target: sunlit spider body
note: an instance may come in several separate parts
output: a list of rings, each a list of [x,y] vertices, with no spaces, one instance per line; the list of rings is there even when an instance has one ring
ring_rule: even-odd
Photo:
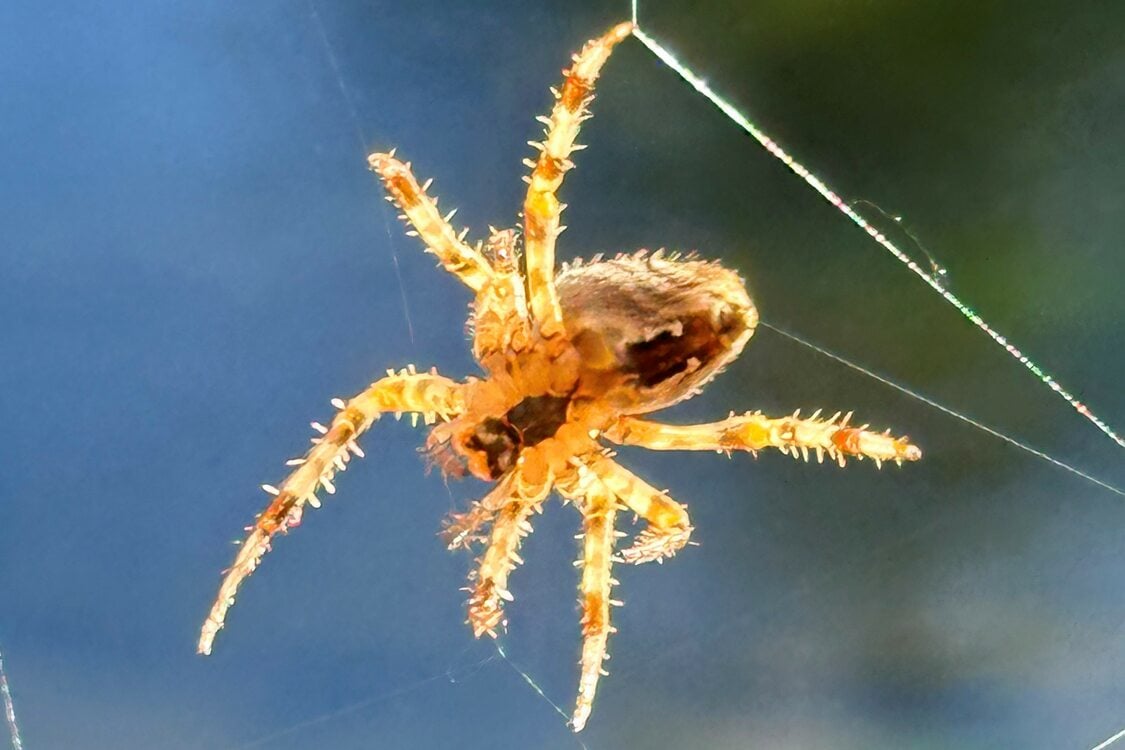
[[[589,444],[591,433],[602,433],[621,415],[651,412],[687,398],[737,355],[757,324],[757,314],[738,275],[716,264],[695,260],[680,260],[640,250],[637,254],[564,267],[556,282],[566,335],[545,337],[536,329],[523,330],[500,351],[481,341],[490,335],[478,327],[477,352],[490,378],[475,385],[473,395],[483,405],[433,429],[427,445],[435,453],[450,448],[471,473],[484,480],[499,480],[520,462],[536,461],[541,453],[554,476],[560,477],[573,449]],[[456,463],[441,462],[448,473],[459,473]],[[560,441],[570,448],[559,452]]]
[[[907,440],[848,426],[848,417],[771,419],[751,412],[708,424],[673,427],[637,418],[692,396],[741,352],[757,323],[757,312],[739,276],[713,262],[645,252],[565,265],[556,277],[554,255],[562,208],[555,196],[566,172],[580,121],[586,119],[595,79],[614,46],[631,33],[631,25],[623,23],[581,49],[559,92],[535,160],[523,209],[523,269],[515,230],[492,230],[488,242],[469,247],[451,227],[406,165],[389,154],[372,154],[370,164],[429,251],[476,293],[472,311],[473,350],[486,375],[458,383],[433,372],[393,371],[350,400],[332,400],[338,411],[328,426],[312,423],[319,433],[306,457],[290,461],[296,468],[280,487],[263,486],[276,497],[251,528],[200,634],[199,652],[209,653],[241,581],[257,567],[273,536],[298,524],[306,504],[318,508],[317,491],[335,492],[333,477],[359,449],[356,439],[384,413],[421,415],[432,428],[426,447],[433,461],[450,475],[469,473],[496,484],[484,498],[446,520],[443,536],[450,549],[484,546],[469,584],[468,621],[477,637],[496,634],[504,624],[503,604],[512,599],[507,578],[520,560],[518,548],[552,489],[574,504],[583,517],[580,600],[583,642],[579,688],[571,727],[581,730],[591,711],[609,634],[613,562],[643,563],[672,556],[688,543],[693,528],[685,508],[614,461],[603,441],[657,449],[756,450],[772,446],[795,457],[828,456],[843,465],[847,455],[897,461],[919,459],[920,451]],[[630,510],[648,523],[630,545],[615,553],[617,511]]]

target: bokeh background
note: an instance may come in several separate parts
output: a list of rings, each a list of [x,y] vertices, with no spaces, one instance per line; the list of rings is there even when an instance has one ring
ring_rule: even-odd
[[[219,2],[83,3],[45,1],[0,6],[0,394],[5,436],[0,452],[0,640],[28,750],[48,748],[869,748],[1090,748],[1125,726],[1125,501],[765,329],[708,392],[667,415],[681,421],[717,418],[732,409],[854,408],[861,420],[911,434],[926,450],[925,461],[899,470],[797,464],[786,458],[620,452],[627,464],[690,505],[700,544],[665,565],[624,569],[612,661],[588,729],[576,739],[549,701],[569,712],[577,680],[576,513],[555,505],[538,522],[514,581],[505,659],[464,627],[462,584],[470,557],[447,553],[434,535],[444,514],[485,490],[423,473],[420,432],[392,420],[376,427],[335,497],[277,548],[245,588],[211,659],[194,655],[196,633],[241,529],[267,501],[256,485],[281,479],[283,459],[304,450],[309,420],[330,417],[329,397],[355,393],[387,368],[416,362],[457,376],[476,372],[462,329],[468,294],[405,237],[365,164],[365,150],[395,146],[470,227],[513,224],[522,193],[520,162],[571,51],[629,13],[626,2]],[[641,23],[847,198],[874,201],[920,238],[948,269],[951,287],[1117,427],[1125,426],[1124,254],[1125,6],[1114,2],[640,2]],[[1121,486],[1122,454],[632,40],[611,59],[563,199],[570,204],[561,258],[645,247],[696,250],[742,270],[765,319]]]

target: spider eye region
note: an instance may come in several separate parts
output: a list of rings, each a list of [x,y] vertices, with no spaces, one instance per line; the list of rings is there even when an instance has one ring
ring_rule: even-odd
[[[465,452],[470,470],[477,477],[486,480],[498,479],[514,465],[519,453],[521,441],[518,431],[504,420],[493,418],[489,418],[480,422],[464,441]]]
[[[511,469],[523,448],[534,446],[553,436],[566,421],[570,399],[566,397],[543,395],[527,397],[513,407],[501,418],[490,417],[477,424],[463,442],[464,452],[471,472],[483,480],[495,480]]]

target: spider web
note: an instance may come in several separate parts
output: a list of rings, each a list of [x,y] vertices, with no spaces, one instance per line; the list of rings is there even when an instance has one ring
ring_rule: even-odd
[[[16,715],[14,701],[5,669],[2,652],[0,652],[0,696],[2,700],[6,722],[13,750],[22,750],[23,745]]]
[[[397,690],[348,705],[343,708],[308,719],[251,742],[243,747],[268,746],[273,739],[329,722],[349,714],[363,711],[391,697],[401,696],[433,685],[447,678],[449,682],[462,682],[497,662],[502,662],[516,672],[534,694],[565,722],[567,713],[550,695],[557,696],[564,705],[570,700],[566,680],[552,680],[550,688],[543,686],[532,676],[530,671],[509,657],[503,646],[497,643],[495,654],[472,659],[466,668],[448,667],[438,674],[426,677]],[[911,389],[856,363],[852,359],[836,353],[830,348],[814,343],[802,335],[790,332],[791,326],[767,322],[765,328],[827,359],[832,360],[860,374],[904,393],[911,399],[922,402],[970,425],[973,429],[1000,439],[1053,465],[1113,493],[1124,494],[1116,486],[1078,468],[1068,461],[1056,457],[1050,452],[1033,447],[1001,430],[989,426],[933,399],[928,398]],[[321,18],[316,5],[309,0],[309,11],[323,43],[325,54],[328,59],[364,153],[373,149],[364,134],[363,119],[345,81],[332,39]],[[840,565],[812,580],[802,581],[783,596],[772,599],[772,604],[783,611],[782,604],[797,602],[809,597],[821,596],[825,590],[833,584],[842,582],[863,568],[852,559],[851,564]],[[879,555],[904,554],[917,543],[936,529],[948,523],[947,519],[935,514],[918,523],[904,525],[904,534],[878,548]],[[383,223],[387,230],[388,243],[391,248],[393,266],[401,299],[403,318],[412,347],[416,347],[415,327],[411,320],[407,297],[416,296],[416,292],[408,293],[395,247],[398,241],[395,228],[391,227],[387,210],[381,209]],[[768,632],[771,626],[784,619],[783,615],[762,615],[758,613],[743,613],[726,620],[722,626],[723,638],[729,639],[729,633],[737,631],[740,626]],[[677,654],[700,651],[704,640],[683,640],[672,642],[658,638],[644,645],[659,654],[660,659],[674,660]],[[686,584],[683,578],[656,584],[655,589],[638,593],[630,593],[626,584],[626,593],[631,599],[654,595],[654,591],[667,591]],[[871,233],[883,238],[883,245],[889,244],[898,249],[889,238],[894,227],[879,227],[862,219],[858,222],[862,228],[873,227]],[[628,684],[642,669],[626,667],[611,678],[611,682]],[[655,38],[645,33],[640,38],[654,52],[668,52]],[[1094,422],[1104,433],[1119,442],[1119,438],[1103,422],[1086,414],[1087,418]],[[944,284],[931,277],[931,287],[948,297],[952,294]],[[1074,405],[1078,401],[1057,384],[1051,387]],[[604,697],[595,711],[595,721],[599,714],[609,713],[614,709],[606,708]],[[518,625],[524,628],[533,626],[534,618],[520,616]],[[903,480],[894,480],[895,491],[906,491],[910,484]],[[604,88],[616,88],[613,82],[613,62]],[[1119,733],[1105,741],[1097,747],[1102,749],[1123,736]],[[851,204],[837,201],[837,207],[846,214]],[[913,261],[906,252],[898,251],[902,254],[901,261],[910,265]],[[761,341],[753,343],[746,356],[754,356],[754,347],[763,345]],[[710,403],[728,403],[731,395],[729,389],[726,393],[728,400],[714,399]],[[622,640],[635,636],[623,630],[618,638]],[[516,607],[526,602],[527,597],[517,597]],[[573,738],[577,745],[586,747],[582,738]],[[425,351],[412,351],[413,356],[424,357]],[[722,111],[733,120],[732,109]],[[779,351],[777,343],[769,345],[772,351]],[[976,315],[962,304],[959,309]],[[1034,371],[1037,367],[1026,362],[1024,364]],[[543,529],[538,534],[550,534],[551,530]],[[855,221],[858,214],[852,213],[848,216]],[[449,503],[453,505],[456,501],[451,494]],[[634,2],[633,13],[636,19],[637,8]],[[681,68],[677,71],[683,76],[686,69]],[[752,159],[756,155],[748,153],[746,159]],[[705,659],[709,658],[699,653],[698,658]],[[436,157],[427,163],[433,164],[437,161]],[[669,58],[662,58],[665,63],[670,63]],[[605,99],[609,101],[613,95],[606,95]],[[928,258],[929,252],[921,250]],[[794,478],[785,481],[801,481]],[[1055,381],[1045,380],[1049,385]],[[642,24],[642,28],[647,29],[647,24]],[[380,194],[377,187],[372,190]],[[629,649],[634,653],[640,649]],[[655,658],[649,664],[657,663]],[[453,676],[463,674],[464,678]],[[820,404],[807,404],[811,407]],[[899,426],[898,418],[894,423]],[[973,442],[967,436],[966,441]]]
[[[481,495],[482,485],[423,475],[418,431],[385,419],[329,500],[278,547],[246,588],[211,658],[194,656],[194,636],[230,551],[223,544],[263,506],[253,486],[278,480],[307,423],[390,367],[434,365],[455,378],[476,371],[461,326],[469,295],[401,233],[365,165],[366,151],[395,146],[472,229],[515,223],[522,192],[520,158],[570,51],[627,13],[625,0],[573,3],[237,3],[162,2],[0,6],[4,238],[0,384],[7,432],[0,474],[0,581],[7,732],[28,748],[365,747],[561,748],[676,747],[1120,747],[1125,659],[1121,497],[1050,463],[1051,458],[1116,488],[1125,484],[1120,451],[871,239],[634,38],[614,52],[562,198],[570,204],[559,260],[646,247],[697,251],[742,272],[766,322],[737,363],[668,421],[709,421],[732,410],[855,409],[858,418],[912,435],[926,459],[899,471],[800,465],[776,454],[753,458],[621,450],[622,463],[690,505],[699,544],[668,565],[624,568],[609,668],[589,726],[577,738],[563,725],[574,695],[580,634],[574,606],[576,513],[552,502],[526,543],[501,651],[466,632],[462,586],[470,556],[448,554],[434,536],[443,513]],[[1015,340],[1115,427],[1121,423],[1123,204],[1121,3],[845,3],[817,0],[692,5],[652,0],[641,5],[644,34],[685,64],[926,272]]]

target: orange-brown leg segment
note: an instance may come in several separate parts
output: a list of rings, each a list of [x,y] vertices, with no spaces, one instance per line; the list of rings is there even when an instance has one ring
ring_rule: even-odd
[[[540,119],[546,124],[546,136],[543,142],[530,143],[540,152],[536,161],[525,161],[532,169],[524,205],[525,241],[528,291],[531,310],[543,333],[548,337],[562,331],[562,318],[554,285],[555,245],[557,235],[561,232],[559,217],[564,207],[558,201],[556,195],[565,174],[573,165],[569,158],[571,153],[579,147],[574,143],[582,121],[588,117],[588,105],[592,99],[595,82],[601,69],[615,46],[632,32],[633,24],[623,23],[614,27],[602,37],[589,41],[573,59],[573,65],[564,72],[565,77],[561,90],[552,90],[556,101],[550,116]]]
[[[333,478],[336,472],[344,470],[351,455],[363,455],[356,441],[383,413],[411,412],[422,415],[427,423],[457,415],[464,409],[463,386],[435,373],[419,374],[412,367],[397,373],[392,372],[349,401],[332,400],[338,411],[329,426],[313,423],[319,435],[312,440],[313,446],[303,458],[290,460],[289,464],[296,467],[279,488],[263,484],[263,488],[274,497],[269,506],[258,517],[241,546],[234,562],[226,573],[210,612],[203,625],[197,649],[200,654],[210,654],[215,636],[224,624],[240,583],[254,571],[269,548],[272,536],[299,525],[306,503],[314,508],[320,505],[316,493],[321,487],[330,494],[335,492]]]
[[[530,344],[529,318],[523,279],[518,266],[517,241],[516,230],[499,230],[490,227],[490,236],[484,247],[484,254],[494,270],[494,278],[479,291],[473,305],[473,348],[476,359],[490,372],[503,369],[507,362],[506,354],[511,351],[521,351]]]
[[[458,235],[448,223],[454,212],[450,212],[443,217],[437,209],[437,201],[426,194],[424,186],[420,186],[411,171],[410,164],[399,161],[392,154],[374,153],[368,159],[371,168],[383,181],[391,199],[401,210],[429,251],[438,257],[443,266],[473,290],[478,292],[494,279],[494,270],[479,250],[464,243],[463,239],[467,229]]]
[[[514,599],[508,588],[508,577],[515,567],[523,562],[518,553],[522,539],[532,531],[530,519],[533,514],[540,511],[551,489],[551,484],[540,485],[528,493],[516,470],[505,476],[493,491],[476,506],[483,513],[491,512],[492,529],[486,549],[478,560],[478,567],[470,576],[471,587],[468,608],[468,622],[478,638],[486,633],[496,638],[498,628],[503,625],[503,603]]]
[[[511,487],[502,483],[494,488],[484,499],[474,502],[467,512],[450,512],[443,521],[443,526],[439,535],[446,544],[448,550],[469,549],[475,543],[487,541],[485,533],[499,510],[510,499]]]
[[[583,547],[581,560],[583,573],[580,588],[581,625],[584,639],[581,660],[581,672],[576,703],[571,723],[574,732],[582,731],[592,710],[600,675],[606,674],[603,668],[609,635],[616,630],[610,625],[610,606],[619,603],[610,598],[612,584],[616,583],[611,575],[615,529],[614,525],[617,507],[617,496],[601,481],[592,481],[587,486],[581,499],[577,501],[584,520]]]
[[[888,431],[880,433],[867,430],[867,425],[849,427],[851,412],[841,418],[839,413],[822,420],[817,410],[810,418],[801,419],[798,411],[789,417],[770,419],[758,412],[732,416],[719,422],[696,425],[667,425],[629,417],[621,418],[604,433],[606,438],[621,444],[636,445],[656,450],[714,450],[728,452],[735,450],[756,451],[771,446],[793,457],[808,460],[811,451],[822,462],[826,454],[841,466],[845,465],[847,457],[870,458],[879,466],[885,461],[915,461],[921,458],[921,450],[906,437],[892,437]]]
[[[632,511],[647,521],[648,526],[636,536],[632,545],[621,552],[621,558],[627,563],[638,564],[653,561],[662,562],[664,558],[673,556],[688,543],[693,529],[686,508],[666,494],[656,489],[624,467],[609,458],[602,457],[591,463],[590,468],[609,489]]]
[[[503,602],[512,601],[513,597],[508,588],[508,578],[515,566],[524,562],[517,552],[523,537],[531,532],[530,516],[535,512],[535,507],[513,499],[500,509],[493,521],[491,537],[484,553],[478,560],[479,566],[471,578],[471,588],[468,606],[468,622],[477,638],[485,634],[496,637],[498,629],[504,624],[503,613]]]

